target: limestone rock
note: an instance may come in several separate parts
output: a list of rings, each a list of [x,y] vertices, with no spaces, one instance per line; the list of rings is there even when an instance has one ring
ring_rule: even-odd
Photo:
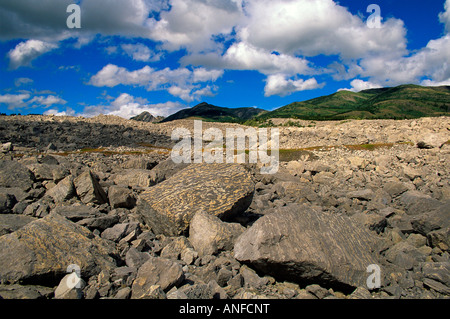
[[[77,196],[76,190],[73,182],[73,178],[72,176],[68,176],[62,180],[54,187],[49,190],[48,190],[46,194],[53,198],[56,204],[57,203],[61,203],[74,197]]]
[[[148,293],[153,290],[152,286],[159,285],[164,292],[169,291],[172,287],[177,286],[184,280],[184,273],[180,264],[164,258],[150,257],[139,269],[137,276],[132,285],[132,298],[135,299],[145,298]]]
[[[237,240],[234,250],[236,259],[242,262],[249,263],[262,272],[271,275],[280,280],[290,280],[295,282],[318,283],[322,286],[335,286],[343,288],[364,286],[367,276],[366,270],[368,265],[378,263],[372,252],[377,244],[373,236],[360,227],[347,217],[318,212],[307,207],[294,204],[281,208],[275,213],[261,217],[245,232]]]
[[[156,184],[155,179],[155,173],[151,171],[142,169],[126,169],[114,175],[113,180],[115,184],[134,188],[139,187],[148,187],[152,186]]]
[[[191,222],[189,232],[189,239],[193,246],[200,256],[215,254],[223,250],[230,250],[232,249],[237,238],[240,234],[244,232],[245,228],[237,223],[227,223],[222,221],[217,217],[200,211],[196,213]]]
[[[67,267],[73,263],[80,267],[82,276],[88,277],[98,273],[103,269],[109,269],[115,266],[114,260],[109,256],[116,251],[111,245],[97,237],[93,237],[92,233],[85,228],[77,225],[56,213],[53,213],[43,218],[29,223],[13,233],[0,237],[0,279],[2,283],[26,282],[40,282],[46,280],[54,280],[66,272]]]
[[[22,164],[15,161],[5,160],[0,160],[0,187],[18,187],[23,190],[28,191],[32,186],[34,181],[34,177],[31,171],[27,167]]]
[[[82,202],[86,204],[89,203],[102,204],[107,202],[107,197],[104,191],[90,170],[86,170],[86,171],[76,178],[75,177],[74,183],[77,193]]]
[[[193,164],[167,180],[150,188],[141,194],[138,201],[138,212],[152,229],[155,234],[162,234],[170,236],[176,236],[187,232],[191,219],[197,211],[202,211],[220,218],[225,219],[243,211],[250,205],[254,190],[254,183],[249,174],[243,166],[236,164]]]

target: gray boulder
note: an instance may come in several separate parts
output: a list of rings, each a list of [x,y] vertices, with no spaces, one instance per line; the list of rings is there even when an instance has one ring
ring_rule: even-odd
[[[175,286],[179,286],[184,279],[184,274],[181,265],[168,259],[154,257],[150,257],[139,269],[136,278],[133,283],[132,288],[132,299],[138,299],[145,298],[152,289],[152,286],[159,285],[165,293]]]
[[[113,208],[133,208],[136,202],[135,198],[134,198],[132,190],[126,187],[116,186],[111,186],[108,190],[108,195],[110,206]]]
[[[200,211],[196,213],[192,219],[189,230],[189,240],[200,256],[215,254],[223,250],[231,250],[234,246],[234,244],[239,235],[243,233],[245,229],[244,227],[237,223],[229,223],[221,221],[218,217]]]
[[[373,252],[376,248],[378,243],[372,235],[348,217],[320,212],[307,207],[294,204],[281,208],[275,213],[260,218],[245,232],[238,238],[234,248],[235,258],[240,261],[251,265],[262,272],[271,275],[279,280],[287,280],[302,283],[318,283],[322,286],[336,287],[344,289],[354,288],[365,285],[367,277],[367,266],[378,263]]]
[[[12,214],[0,214],[0,236],[13,232],[19,229],[29,223],[35,220],[35,218],[28,216]]]
[[[34,177],[31,171],[24,165],[15,161],[7,160],[0,160],[0,187],[18,187],[23,190],[28,191],[33,185]]]
[[[74,184],[78,195],[81,201],[86,204],[89,203],[102,204],[107,202],[107,196],[106,194],[90,170],[87,170],[79,176],[74,179]]]
[[[226,219],[246,210],[251,202],[254,190],[254,184],[249,173],[243,166],[236,164],[192,164],[172,177],[140,194],[137,206],[137,212],[152,229],[155,234],[162,234],[170,236],[178,236],[187,232],[191,220],[196,212],[202,211],[222,219]]]
[[[85,228],[77,225],[56,213],[52,213],[44,218],[31,222],[14,232],[0,237],[0,279],[2,283],[29,282],[45,282],[49,285],[49,281],[61,279],[66,273],[67,267],[73,263],[80,267],[82,277],[88,277],[98,274],[101,270],[115,268],[115,261],[109,256],[115,253],[114,247],[100,238],[94,236]]]
[[[72,176],[68,176],[62,180],[55,186],[47,191],[46,194],[54,199],[55,203],[61,203],[70,199],[77,196],[77,193],[73,182],[73,178]]]

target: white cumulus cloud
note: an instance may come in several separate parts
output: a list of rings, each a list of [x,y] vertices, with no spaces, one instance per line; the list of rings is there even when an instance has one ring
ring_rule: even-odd
[[[267,97],[274,95],[285,96],[300,91],[316,89],[321,87],[325,84],[319,84],[315,78],[311,78],[307,80],[300,79],[296,80],[290,79],[285,76],[281,74],[267,76],[266,85],[264,89],[265,95]]]
[[[128,119],[140,114],[145,111],[150,113],[155,116],[163,116],[165,117],[187,107],[179,102],[171,102],[151,104],[145,99],[135,97],[127,93],[122,93],[108,105],[104,105],[86,106],[81,114],[82,116],[89,117],[95,116],[101,114],[119,116]]]
[[[32,40],[34,39],[19,43],[14,49],[8,52],[8,58],[11,60],[9,65],[11,69],[16,69],[22,66],[30,66],[32,61],[43,54],[55,49],[59,46],[53,43],[46,42],[39,40]]]

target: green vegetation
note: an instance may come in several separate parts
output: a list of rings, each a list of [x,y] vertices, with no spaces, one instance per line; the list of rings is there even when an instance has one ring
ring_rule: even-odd
[[[357,93],[348,91],[340,91],[329,96],[325,96],[302,102],[295,102],[270,112],[259,115],[255,120],[261,123],[270,118],[297,118],[305,120],[337,120],[342,121],[350,119],[407,119],[418,118],[428,116],[436,116],[449,115],[450,107],[450,86],[434,87],[424,87],[416,85],[402,85],[397,87],[365,90]]]

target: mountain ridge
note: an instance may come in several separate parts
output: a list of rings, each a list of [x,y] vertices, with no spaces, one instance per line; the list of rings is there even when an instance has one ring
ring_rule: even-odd
[[[332,94],[300,102],[295,102],[258,116],[254,119],[259,120],[266,120],[270,118],[295,118],[309,120],[334,120],[357,119],[408,119],[429,116],[435,116],[448,115],[450,111],[450,86],[426,87],[417,85],[408,84],[393,87],[370,89],[357,92],[342,90]]]
[[[191,108],[184,109],[177,112],[165,118],[161,123],[165,122],[169,122],[175,120],[183,119],[195,117],[208,121],[227,122],[241,122],[250,119],[267,111],[261,109],[249,107],[235,108],[229,108],[212,105],[206,102],[203,102]]]

